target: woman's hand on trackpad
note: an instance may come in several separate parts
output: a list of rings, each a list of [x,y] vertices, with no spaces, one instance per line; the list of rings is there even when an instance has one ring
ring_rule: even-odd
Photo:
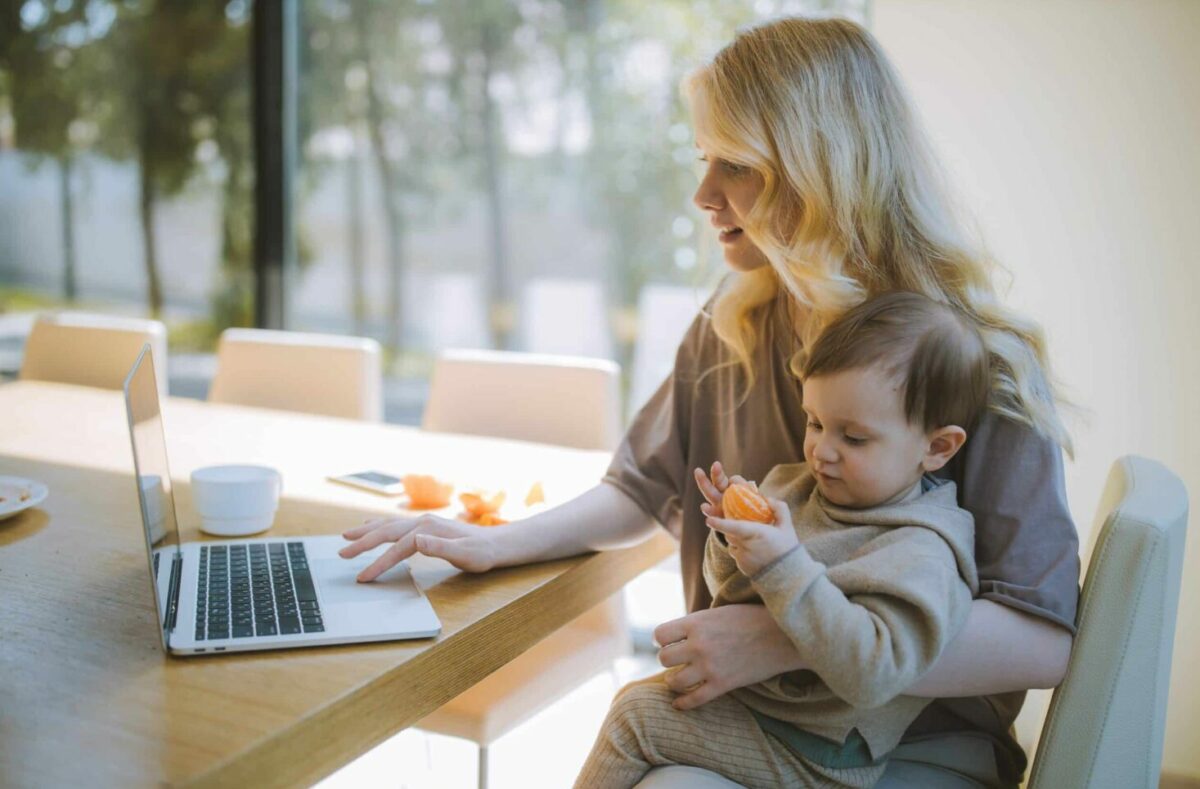
[[[338,552],[344,558],[352,558],[387,542],[395,543],[356,577],[359,582],[370,582],[387,570],[416,553],[444,559],[465,572],[485,572],[496,565],[496,553],[493,543],[493,527],[482,527],[430,514],[426,514],[413,518],[385,518],[370,520],[343,533],[343,537],[353,541]]]

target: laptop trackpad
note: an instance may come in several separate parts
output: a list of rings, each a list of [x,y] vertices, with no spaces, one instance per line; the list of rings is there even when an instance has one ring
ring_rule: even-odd
[[[341,559],[322,559],[313,562],[314,575],[318,580],[322,600],[325,605],[338,605],[352,603],[370,603],[420,597],[406,565],[391,569],[371,583],[359,583],[355,580],[358,573],[368,565],[370,561],[349,561]]]

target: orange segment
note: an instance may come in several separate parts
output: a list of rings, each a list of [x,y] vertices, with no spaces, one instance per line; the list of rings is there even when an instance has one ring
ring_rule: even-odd
[[[403,477],[402,482],[405,491],[409,498],[409,509],[436,509],[447,506],[450,502],[450,497],[454,486],[450,483],[443,483],[428,475],[409,474]]]
[[[475,522],[476,524],[482,526],[496,526],[508,523],[507,519],[501,518],[497,513],[483,513]]]
[[[527,506],[545,502],[545,498],[542,483],[539,481],[533,484],[526,497],[523,503]]]
[[[759,493],[753,482],[744,484],[740,483],[731,483],[723,494],[722,505],[725,516],[730,519],[752,521],[767,523],[774,523],[774,513],[767,499]]]
[[[497,512],[507,496],[504,491],[500,491],[489,498],[485,498],[484,494],[475,492],[466,492],[459,495],[459,499],[467,513],[475,520],[486,514]]]

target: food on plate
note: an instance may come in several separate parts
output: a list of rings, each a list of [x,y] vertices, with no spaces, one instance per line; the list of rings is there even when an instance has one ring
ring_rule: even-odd
[[[409,499],[408,508],[417,510],[436,509],[447,506],[454,488],[453,483],[444,483],[429,475],[408,474],[401,479],[405,491]]]
[[[774,513],[767,499],[759,493],[756,485],[752,482],[746,483],[731,483],[723,494],[722,503],[723,512],[727,518],[738,520],[754,521],[765,523],[774,523],[775,518]]]
[[[533,484],[524,500],[524,504],[527,506],[545,502],[545,497],[542,483],[539,481]]]

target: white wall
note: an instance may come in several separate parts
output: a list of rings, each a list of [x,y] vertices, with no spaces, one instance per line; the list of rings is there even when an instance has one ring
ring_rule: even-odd
[[[1156,0],[1101,2],[1077,0],[873,0],[872,27],[905,80],[939,152],[992,251],[1015,276],[1009,301],[1044,323],[1059,376],[1088,414],[1074,423],[1078,459],[1068,467],[1068,492],[1084,545],[1109,463],[1118,455],[1133,452],[1161,460],[1182,476],[1194,501],[1200,496],[1200,267],[1200,46],[1200,2]],[[1200,652],[1200,608],[1200,535],[1195,518],[1187,547],[1163,769],[1200,776],[1200,678],[1194,663]]]

